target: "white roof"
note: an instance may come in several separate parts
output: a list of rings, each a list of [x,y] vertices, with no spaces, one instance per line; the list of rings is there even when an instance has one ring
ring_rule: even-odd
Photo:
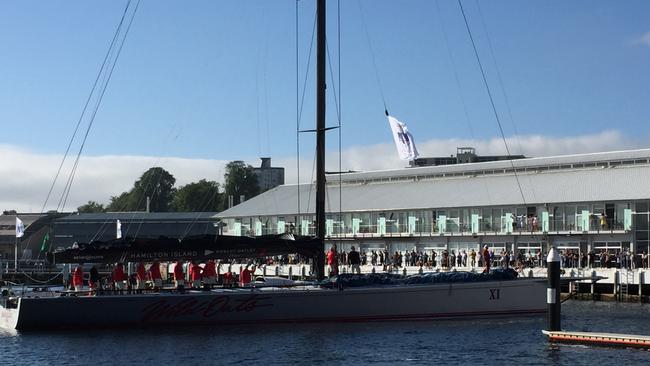
[[[338,181],[327,186],[326,212],[348,212],[513,205],[574,202],[612,201],[650,199],[650,149],[640,150],[543,158],[535,158],[512,161],[515,168],[530,168],[515,175],[509,161],[405,169],[377,172],[346,174],[343,185],[339,186]],[[300,197],[300,213],[315,213],[315,186],[311,184],[279,186],[217,215],[222,218],[272,215],[277,216],[298,214],[298,197]]]

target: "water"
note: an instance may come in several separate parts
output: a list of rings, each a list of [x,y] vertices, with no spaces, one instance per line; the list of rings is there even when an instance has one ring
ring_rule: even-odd
[[[348,365],[353,363],[386,365],[397,364],[425,365],[442,363],[446,365],[462,364],[509,365],[587,365],[602,364],[637,365],[650,363],[650,351],[635,349],[612,348],[571,345],[550,344],[540,332],[546,325],[545,317],[521,318],[511,318],[471,320],[369,323],[238,326],[217,327],[213,326],[172,328],[127,329],[15,333],[0,333],[0,364],[25,365],[56,364],[76,365],[157,364],[218,364],[243,363],[247,365],[260,364],[317,364]],[[650,305],[571,301],[563,305],[563,329],[579,331],[597,331],[640,334],[650,334]]]

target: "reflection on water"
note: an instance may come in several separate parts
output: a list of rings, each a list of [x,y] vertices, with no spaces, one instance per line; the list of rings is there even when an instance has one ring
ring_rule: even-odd
[[[33,365],[56,362],[71,365],[108,365],[149,362],[162,363],[183,362],[216,364],[242,362],[258,364],[346,364],[355,363],[392,364],[396,363],[419,364],[464,364],[589,365],[612,362],[618,365],[648,363],[650,352],[641,350],[549,344],[540,332],[546,325],[545,317],[505,318],[409,322],[279,325],[215,326],[164,328],[63,331],[58,332],[0,333],[0,347],[4,360],[16,365]],[[574,301],[563,304],[563,328],[571,330],[650,334],[650,305]]]

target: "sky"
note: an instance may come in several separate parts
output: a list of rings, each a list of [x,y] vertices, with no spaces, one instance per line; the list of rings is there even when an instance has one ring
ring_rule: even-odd
[[[179,186],[203,178],[222,182],[224,163],[238,159],[257,166],[261,156],[272,156],[274,166],[285,166],[288,183],[296,183],[299,164],[301,182],[312,180],[314,136],[305,132],[297,139],[296,129],[315,128],[314,51],[310,51],[316,1],[141,1],[88,135],[65,209],[71,210],[91,199],[103,203],[129,188],[146,169],[157,164],[172,172]],[[650,147],[650,87],[650,2],[574,1],[461,0],[510,151],[531,156],[541,156]],[[383,108],[408,125],[422,156],[452,155],[458,146],[475,146],[479,154],[502,154],[505,148],[457,0],[420,1],[341,0],[339,29],[337,1],[328,1],[328,126],[337,126],[340,107],[342,170],[396,169],[408,164],[398,159]],[[45,199],[128,1],[1,1],[0,7],[0,210],[38,211],[56,208],[92,113],[86,113],[54,191],[44,208]],[[338,129],[328,133],[328,170],[338,170]]]

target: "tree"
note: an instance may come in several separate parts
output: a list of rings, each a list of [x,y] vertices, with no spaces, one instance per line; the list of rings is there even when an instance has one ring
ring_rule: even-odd
[[[110,202],[106,207],[106,211],[113,212],[127,211],[129,196],[129,192],[123,192],[118,196],[113,196],[110,198]]]
[[[172,200],[171,207],[173,211],[188,212],[202,212],[217,211],[221,208],[222,198],[219,192],[219,183],[203,179],[198,182],[193,182],[179,188],[176,192]]]
[[[176,179],[168,172],[160,167],[153,167],[146,171],[134,185],[133,189],[129,193],[128,206],[130,211],[142,211],[146,210],[147,197],[150,197],[150,212],[167,212],[175,191],[173,187]]]
[[[100,213],[105,211],[103,204],[100,204],[94,201],[88,201],[87,203],[83,205],[78,207],[77,210],[78,213]]]
[[[158,167],[153,167],[148,170],[134,183],[134,187],[129,192],[124,192],[118,196],[111,197],[111,201],[107,208],[108,211],[146,211],[147,197],[150,197],[150,212],[164,212],[168,211],[175,191],[173,187],[176,179],[171,174],[162,168]]]
[[[226,165],[226,172],[224,176],[225,186],[223,208],[227,210],[228,200],[228,196],[233,196],[233,202],[235,205],[240,203],[240,196],[244,196],[246,200],[260,193],[257,177],[253,171],[253,167],[244,163],[243,161],[232,161]]]

